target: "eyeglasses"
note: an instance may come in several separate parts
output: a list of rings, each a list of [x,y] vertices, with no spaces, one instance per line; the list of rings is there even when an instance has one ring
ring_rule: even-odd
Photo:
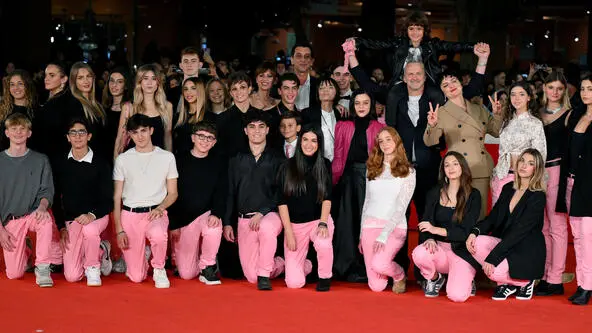
[[[84,136],[88,134],[87,130],[82,129],[80,130],[70,130],[68,131],[68,135],[73,136]]]
[[[213,142],[216,140],[216,137],[213,136],[200,134],[195,133],[192,135],[195,135],[198,139],[202,141]]]

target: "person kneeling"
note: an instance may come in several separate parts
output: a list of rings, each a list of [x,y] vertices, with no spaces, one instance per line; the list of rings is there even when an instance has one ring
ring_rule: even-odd
[[[545,188],[543,179],[545,163],[539,151],[535,149],[527,149],[520,156],[517,163],[517,173],[514,181],[505,185],[499,198],[488,216],[474,227],[466,242],[468,250],[482,266],[485,273],[490,279],[498,283],[492,299],[497,300],[503,300],[515,293],[518,300],[528,300],[532,298],[534,289],[534,280],[542,278],[544,272],[546,251],[544,237],[542,231],[544,220],[544,212],[546,201]]]
[[[195,124],[191,138],[194,145],[192,150],[179,157],[178,164],[179,178],[178,187],[179,197],[171,209],[171,217],[169,227],[171,232],[173,256],[180,277],[184,279],[193,279],[200,273],[199,280],[207,285],[222,284],[217,275],[216,257],[220,245],[222,234],[221,218],[224,212],[227,187],[227,179],[228,171],[226,159],[218,155],[210,154],[210,150],[215,145],[217,132],[214,124],[203,122]]]
[[[330,280],[332,276],[333,254],[332,239],[334,228],[334,222],[330,216],[331,204],[330,198],[332,186],[331,167],[329,160],[323,158],[323,135],[320,129],[310,126],[306,126],[299,137],[293,157],[284,163],[279,175],[278,206],[279,213],[284,227],[285,280],[288,288],[300,288],[304,286],[306,277],[312,270],[312,264],[306,257],[311,240],[317,253],[319,280],[317,286],[317,291],[328,291],[330,287]]]
[[[425,241],[414,249],[412,254],[413,260],[427,281],[424,287],[424,293],[426,297],[437,297],[447,279],[441,274],[448,274],[448,281],[446,287],[447,295],[450,300],[457,302],[463,302],[476,293],[475,285],[473,281],[476,271],[481,266],[466,249],[465,242],[470,232],[479,218],[481,206],[481,199],[480,192],[471,186],[472,180],[471,171],[465,158],[459,152],[451,151],[446,154],[440,166],[440,185],[431,190],[427,195],[425,213],[418,227]]]
[[[372,151],[368,159],[367,168],[366,194],[362,212],[360,242],[358,248],[363,255],[370,289],[377,292],[382,291],[387,287],[388,277],[394,278],[393,292],[403,294],[406,290],[406,275],[404,269],[392,260],[405,243],[407,235],[407,220],[405,214],[415,189],[416,181],[416,174],[408,160],[400,137],[393,127],[385,127],[378,132]]]
[[[150,118],[142,114],[136,114],[129,118],[126,127],[135,146],[116,158],[113,176],[115,182],[114,207],[114,219],[117,236],[118,246],[122,249],[124,258],[127,265],[126,275],[134,282],[138,283],[144,281],[148,272],[148,264],[145,249],[146,237],[150,242],[150,247],[152,255],[153,278],[156,288],[170,288],[170,283],[164,268],[166,256],[168,237],[167,232],[169,220],[166,209],[173,204],[177,197],[177,180],[178,176],[174,154],[152,145],[151,136],[154,131]]]
[[[101,286],[101,269],[105,273],[105,268],[101,266],[101,258],[108,255],[107,251],[101,249],[101,233],[106,229],[113,206],[113,184],[111,180],[111,168],[107,162],[96,156],[88,144],[92,137],[87,128],[85,121],[79,119],[71,122],[66,136],[71,145],[71,150],[66,159],[61,160],[56,172],[56,187],[57,197],[61,198],[61,206],[54,209],[57,224],[61,232],[61,243],[64,253],[64,275],[67,281],[72,282],[80,281],[85,274],[88,286]]]

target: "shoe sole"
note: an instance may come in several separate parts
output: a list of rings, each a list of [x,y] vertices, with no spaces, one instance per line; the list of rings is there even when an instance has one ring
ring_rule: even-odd
[[[439,293],[438,295],[430,295],[424,294],[425,297],[430,298],[435,298],[439,297]]]
[[[199,276],[199,281],[207,285],[220,285],[221,283],[221,281],[212,281],[208,280],[204,277],[203,276]]]
[[[94,284],[92,283],[88,283],[87,281],[87,286],[90,287],[98,287],[102,286],[102,283]]]
[[[163,284],[164,285],[155,284],[155,288],[160,289],[165,289],[170,288],[170,283],[165,285]]]
[[[507,296],[506,298],[498,298],[492,297],[492,300],[497,301],[503,301],[507,300]]]
[[[533,296],[532,295],[529,297],[525,297],[517,296],[516,299],[519,300],[528,300],[532,299]]]
[[[39,287],[44,288],[48,288],[53,287],[53,283],[51,284],[38,284]]]

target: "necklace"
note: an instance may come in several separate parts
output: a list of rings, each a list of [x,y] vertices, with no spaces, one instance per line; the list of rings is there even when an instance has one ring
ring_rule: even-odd
[[[560,105],[560,106],[556,108],[551,110],[547,108],[544,110],[545,114],[551,114],[551,115],[555,114],[560,111],[563,107],[563,105]]]

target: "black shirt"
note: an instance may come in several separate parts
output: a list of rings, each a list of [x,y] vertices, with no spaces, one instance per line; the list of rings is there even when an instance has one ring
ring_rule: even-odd
[[[177,166],[179,175],[178,184],[178,198],[171,208],[171,218],[169,224],[169,229],[174,230],[186,226],[202,214],[210,210],[212,215],[220,218],[224,217],[226,193],[228,186],[227,182],[228,170],[227,160],[218,155],[208,154],[208,156],[201,158],[196,157],[190,152],[186,152],[177,158]]]
[[[305,181],[306,187],[305,192],[297,195],[288,195],[283,191],[287,180],[286,178],[289,165],[294,162],[293,158],[287,161],[283,164],[278,177],[278,181],[279,185],[278,190],[278,206],[283,205],[287,205],[289,211],[290,221],[293,223],[304,223],[319,220],[321,216],[322,203],[317,200],[318,192],[318,180],[313,176],[312,170],[314,159],[305,157],[306,165]],[[331,200],[332,179],[331,172],[331,165],[329,160],[323,158],[325,165],[325,171],[326,175],[325,184],[325,192],[322,201]]]
[[[276,153],[272,148],[266,146],[263,152],[257,161],[251,152],[240,152],[230,159],[228,169],[228,195],[224,225],[232,225],[231,217],[235,211],[240,214],[254,213],[258,212],[264,215],[273,211],[277,211],[276,201],[277,179],[278,170],[284,158]]]
[[[366,135],[366,131],[368,128],[370,122],[370,118],[368,116],[363,118],[356,117],[354,120],[355,129],[354,133],[349,150],[347,160],[348,162],[357,163],[366,163],[368,156],[368,145]]]
[[[452,223],[455,223],[452,221],[455,208],[453,207],[448,207],[442,206],[439,202],[436,206],[434,217],[435,227],[440,227],[448,230],[453,227]],[[433,239],[444,242],[449,242],[446,237],[443,237],[435,235]]]
[[[229,157],[233,157],[237,152],[244,151],[248,151],[248,142],[244,130],[243,118],[244,114],[235,104],[218,116],[217,127],[218,131],[217,142],[217,150]],[[251,105],[248,111],[254,109]]]
[[[76,161],[72,158],[60,160],[58,166],[55,170],[55,183],[56,193],[55,197],[61,199],[58,204],[54,204],[54,213],[57,227],[60,229],[65,226],[65,221],[71,221],[82,214],[93,213],[97,218],[101,218],[111,212],[113,208],[113,190],[112,171],[110,165],[97,154],[93,153],[92,163]]]
[[[173,152],[175,156],[180,156],[184,155],[193,149],[194,144],[193,144],[191,136],[193,133],[193,128],[195,124],[187,122],[187,123],[174,127],[172,135],[173,137]],[[206,112],[202,121],[210,122],[215,124],[216,118],[214,114],[210,112]]]
[[[559,158],[563,158],[567,149],[568,128],[565,125],[565,119],[569,113],[569,111],[565,111],[564,114],[557,119],[550,123],[544,126],[544,131],[546,139],[547,145],[547,161],[551,161]]]

